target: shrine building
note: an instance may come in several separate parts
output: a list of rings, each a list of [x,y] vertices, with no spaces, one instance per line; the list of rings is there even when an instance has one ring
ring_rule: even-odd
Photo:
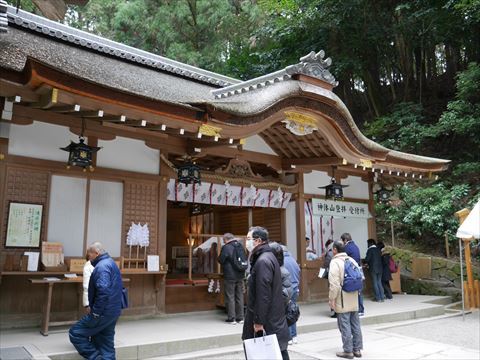
[[[332,62],[322,51],[304,56],[295,65],[245,82],[137,49],[8,6],[0,8],[0,230],[0,307],[2,311],[2,327],[38,326],[43,320],[45,287],[31,280],[52,276],[63,278],[64,273],[83,273],[70,265],[84,259],[87,245],[99,240],[118,262],[129,289],[130,305],[121,316],[141,316],[215,309],[222,299],[215,291],[222,282],[217,260],[222,234],[229,232],[243,239],[252,225],[266,226],[272,240],[285,244],[302,268],[301,301],[326,301],[328,293],[328,281],[317,277],[321,261],[306,259],[320,257],[328,239],[338,240],[343,232],[349,232],[365,256],[368,238],[376,238],[374,202],[388,199],[390,186],[406,182],[435,181],[436,174],[446,169],[449,161],[390,150],[364,137],[345,105],[333,91],[337,83],[328,69]],[[58,283],[51,289],[50,322],[77,320],[82,300],[76,283]],[[40,253],[44,242],[60,244],[65,264],[55,271],[42,267],[42,256],[37,267],[28,272],[25,253]],[[156,257],[158,268],[148,269],[149,255]],[[310,238],[308,255],[306,237]]]

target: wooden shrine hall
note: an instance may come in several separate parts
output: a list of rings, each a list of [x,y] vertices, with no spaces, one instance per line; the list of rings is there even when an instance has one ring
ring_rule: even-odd
[[[219,301],[220,271],[216,261],[222,242],[221,235],[229,231],[242,239],[253,224],[269,229],[271,239],[285,244],[302,268],[301,301],[325,300],[328,291],[326,281],[317,277],[322,251],[328,238],[338,239],[343,232],[350,232],[365,255],[367,238],[376,238],[374,205],[375,197],[391,185],[408,181],[431,181],[448,166],[448,161],[390,150],[368,139],[360,132],[345,105],[332,90],[338,84],[328,69],[332,62],[322,52],[309,54],[285,69],[254,79],[242,81],[204,70],[99,37],[11,7],[0,7],[0,198],[1,210],[0,303],[3,327],[38,325],[42,320],[45,288],[32,280],[78,272],[71,264],[84,258],[87,245],[99,240],[118,262],[129,288],[130,304],[123,317],[214,309]],[[49,312],[54,321],[71,321],[78,317],[80,299],[77,284],[60,281],[51,290]],[[44,242],[61,244],[65,265],[63,269],[26,268],[25,253],[40,252]],[[89,166],[66,166],[73,151],[67,144],[80,144],[80,139],[94,152]],[[40,212],[40,216],[22,225],[29,243],[15,243],[10,239],[22,208]],[[178,179],[185,169],[198,171],[202,182],[186,184]],[[325,198],[325,186],[333,184],[343,190],[343,196],[335,201]],[[157,255],[159,269],[149,271],[146,259]],[[132,247],[133,233],[147,242]],[[309,251],[316,259],[308,259],[306,237],[310,238]]]

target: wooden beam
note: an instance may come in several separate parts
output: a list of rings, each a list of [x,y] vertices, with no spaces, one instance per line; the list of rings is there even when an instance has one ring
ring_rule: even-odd
[[[285,151],[283,147],[278,143],[272,134],[270,134],[269,130],[264,130],[262,133],[263,136],[267,138],[267,143],[275,149],[275,147],[279,153],[280,151],[281,155],[291,159],[292,155]],[[275,144],[274,145],[273,147],[271,143]]]
[[[300,283],[300,299],[305,302],[308,292],[308,280],[306,270],[307,263],[306,256],[306,249],[305,238],[306,234],[305,223],[305,212],[304,208],[305,204],[304,191],[304,184],[303,173],[299,173],[296,175],[297,179],[298,189],[295,200],[296,208],[295,207],[296,214],[297,234],[296,232],[297,242],[297,261],[302,269]]]
[[[293,156],[294,157],[298,158],[300,157],[299,153],[295,150],[293,148],[290,144],[282,135],[278,137],[280,140],[291,153]],[[272,131],[272,136],[275,136],[273,132],[273,129],[269,130]],[[281,133],[279,134],[281,135]]]
[[[313,158],[308,158],[286,159],[282,159],[282,163],[283,169],[290,169],[291,165],[300,166],[336,166],[342,164],[342,159],[335,157],[315,157]]]
[[[328,156],[329,156],[333,153],[324,145],[322,137],[318,134],[318,131],[314,131],[313,134],[317,141],[317,143],[323,152],[324,153]]]
[[[291,132],[287,129],[282,128],[284,127],[279,127],[277,126],[276,128],[279,133],[283,135],[283,139],[285,136],[286,135],[291,141],[291,143],[297,145],[297,146],[300,150],[300,151],[305,157],[309,157],[310,155],[303,147],[299,140],[295,138]]]
[[[25,86],[14,83],[5,79],[0,79],[0,97],[8,97],[6,98],[14,97],[18,95],[22,97],[22,102],[38,102],[40,99],[40,95],[31,90]]]
[[[321,153],[316,149],[315,148],[311,143],[307,135],[303,137],[304,142],[305,142],[312,153],[316,156],[321,156]]]
[[[273,155],[259,153],[251,151],[244,150],[240,151],[229,146],[223,147],[202,149],[202,156],[211,155],[226,158],[235,158],[248,161],[249,162],[264,164],[271,167],[276,170],[281,170],[281,158]]]
[[[93,120],[85,120],[86,130],[85,135],[98,135],[99,138],[103,138],[107,133],[109,138],[111,135],[120,136],[147,141],[156,141],[160,140],[164,141],[168,139],[168,135],[153,131],[149,131],[142,128],[135,128],[127,126],[105,122],[101,124]],[[81,119],[72,115],[57,113],[45,110],[31,108],[17,104],[14,104],[13,111],[13,117],[12,121],[15,123],[17,118],[25,120],[25,119],[29,119],[68,127],[72,129],[81,129]],[[173,141],[173,139],[168,140]]]
[[[41,87],[35,91],[40,96],[38,101],[32,103],[28,106],[35,108],[48,109],[56,105],[57,105],[58,95],[58,90],[55,88],[51,88]]]

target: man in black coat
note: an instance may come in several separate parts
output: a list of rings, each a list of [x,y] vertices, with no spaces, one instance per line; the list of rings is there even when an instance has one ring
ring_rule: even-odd
[[[248,279],[248,290],[247,311],[244,324],[242,338],[243,340],[253,338],[255,333],[266,331],[266,335],[276,334],[282,354],[283,359],[289,359],[287,348],[290,337],[285,314],[285,306],[282,294],[282,282],[280,266],[268,243],[268,231],[261,227],[252,227],[247,236],[247,249],[251,252],[250,257],[250,275]]]
[[[375,296],[375,301],[380,302],[384,302],[384,295],[382,283],[382,279],[383,267],[381,254],[380,250],[376,245],[376,241],[373,239],[368,239],[367,242],[368,248],[364,262],[368,265],[369,272],[371,276],[373,288]]]
[[[246,261],[246,256],[242,244],[238,242],[231,233],[227,233],[223,236],[225,244],[222,248],[218,261],[222,266],[223,271],[225,304],[227,309],[227,318],[226,322],[234,325],[238,323],[243,323],[244,315],[244,284],[245,270],[240,269],[238,263],[238,259],[235,259],[237,253],[242,253],[242,260]]]

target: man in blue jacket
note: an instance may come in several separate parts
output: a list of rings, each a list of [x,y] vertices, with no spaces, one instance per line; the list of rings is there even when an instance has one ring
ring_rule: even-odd
[[[69,331],[70,340],[81,356],[89,360],[100,359],[104,360],[111,359],[115,359],[114,338],[116,322],[121,313],[122,299],[122,282],[120,270],[113,260],[103,248],[102,243],[96,242],[89,246],[87,253],[90,260],[94,268],[89,283],[88,291],[89,305],[88,314],[71,327]]]
[[[347,255],[352,258],[357,262],[357,264],[361,265],[361,261],[360,252],[359,248],[352,239],[350,233],[345,233],[341,235],[341,239],[344,243],[345,244],[345,248],[344,248]],[[364,316],[364,310],[362,290],[360,290],[358,294],[359,312],[358,310],[359,316]]]

